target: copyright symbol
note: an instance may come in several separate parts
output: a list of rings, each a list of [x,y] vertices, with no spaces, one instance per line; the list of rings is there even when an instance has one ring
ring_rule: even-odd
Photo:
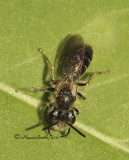
[[[14,137],[15,139],[19,139],[20,137],[20,135],[19,134],[15,134]]]

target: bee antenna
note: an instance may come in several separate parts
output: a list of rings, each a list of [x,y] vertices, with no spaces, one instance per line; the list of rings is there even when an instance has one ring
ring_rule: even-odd
[[[78,129],[71,125],[72,124],[67,123],[69,126],[82,136],[85,137],[87,137],[82,133],[78,130]]]
[[[59,121],[58,121],[54,123],[49,125],[49,126],[43,128],[42,130],[45,130],[50,128],[57,124]]]

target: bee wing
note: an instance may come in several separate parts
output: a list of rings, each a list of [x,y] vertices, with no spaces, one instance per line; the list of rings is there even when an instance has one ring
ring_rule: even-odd
[[[81,73],[81,69],[83,64],[85,52],[85,47],[82,37],[79,35],[74,35],[73,37],[72,35],[64,46],[61,52],[61,53],[59,61],[58,72],[58,76],[62,79],[66,77],[74,81],[78,78]]]

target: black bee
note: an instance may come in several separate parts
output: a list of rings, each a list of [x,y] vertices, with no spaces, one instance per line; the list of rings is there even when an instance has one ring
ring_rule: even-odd
[[[37,50],[42,53],[49,65],[51,73],[51,80],[52,86],[51,88],[43,89],[35,89],[37,88],[26,89],[24,88],[19,90],[24,90],[36,92],[43,92],[41,91],[49,92],[53,92],[53,100],[47,108],[46,107],[45,113],[48,114],[49,125],[46,127],[42,129],[46,131],[46,128],[51,136],[50,129],[52,128],[55,130],[64,131],[68,130],[68,131],[63,137],[67,136],[70,132],[70,128],[72,128],[76,131],[82,136],[84,137],[86,136],[82,133],[76,128],[72,125],[75,123],[76,118],[76,114],[80,114],[77,108],[75,108],[74,103],[79,95],[82,99],[86,99],[85,98],[79,91],[78,93],[78,86],[84,86],[88,85],[93,76],[97,74],[101,74],[109,71],[103,72],[95,72],[90,75],[88,81],[82,84],[79,80],[80,76],[81,76],[85,73],[91,62],[93,57],[93,50],[91,46],[87,44],[84,44],[82,37],[79,35],[73,35],[65,45],[61,53],[58,58],[59,58],[58,72],[57,79],[54,78],[54,68],[44,53],[41,49]]]

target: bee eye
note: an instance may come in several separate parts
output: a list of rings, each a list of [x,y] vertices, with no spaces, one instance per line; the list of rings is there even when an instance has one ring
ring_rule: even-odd
[[[71,110],[68,114],[68,118],[71,123],[73,124],[75,121],[75,116],[73,112]]]
[[[69,112],[68,117],[70,119],[72,119],[74,116],[72,112]]]
[[[53,116],[57,117],[59,112],[58,110],[57,110],[53,112]]]

